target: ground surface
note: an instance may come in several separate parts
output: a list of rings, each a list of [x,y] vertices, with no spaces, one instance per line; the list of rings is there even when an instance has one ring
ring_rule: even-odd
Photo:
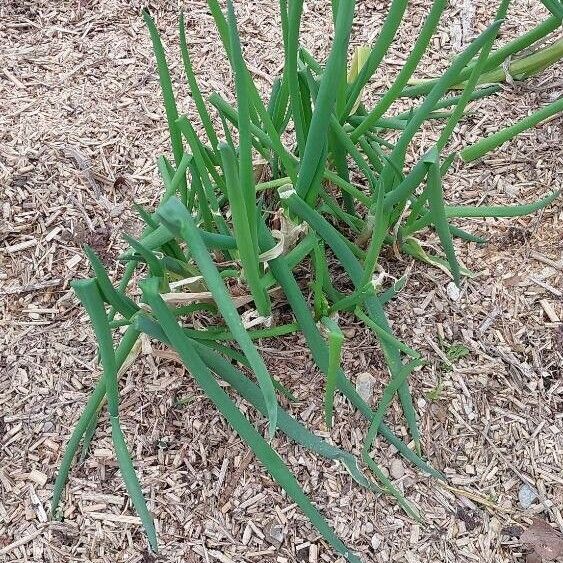
[[[2,314],[0,344],[0,561],[150,561],[144,541],[117,470],[105,419],[96,435],[91,457],[73,469],[64,504],[64,523],[50,523],[46,516],[54,475],[65,443],[99,373],[94,361],[93,338],[84,314],[69,290],[69,281],[89,272],[80,245],[90,243],[114,267],[122,230],[137,232],[139,225],[130,213],[131,202],[153,203],[161,189],[155,174],[155,157],[168,148],[154,64],[136,0],[4,0],[0,4],[0,178],[2,211],[0,235],[0,286]],[[481,276],[464,284],[460,300],[452,301],[446,294],[447,277],[437,270],[415,265],[408,285],[390,310],[397,334],[431,360],[412,382],[428,459],[450,477],[448,487],[430,481],[398,460],[386,443],[378,442],[377,460],[392,471],[399,487],[425,513],[427,525],[412,523],[390,499],[362,494],[339,465],[319,462],[280,437],[275,445],[342,537],[369,562],[522,562],[525,550],[516,536],[536,516],[563,530],[563,382],[562,371],[563,212],[559,203],[532,217],[502,221],[475,221],[458,224],[490,238],[489,246],[459,245],[460,255]],[[122,417],[140,477],[157,520],[163,561],[283,562],[336,560],[297,508],[289,502],[179,367],[147,346],[122,389]],[[451,173],[447,179],[447,197],[451,202],[528,202],[561,185],[563,124],[560,118],[531,131],[482,162]],[[480,103],[458,132],[456,142],[468,142],[561,95],[563,80],[561,65],[530,82],[507,87],[498,97]],[[290,385],[301,400],[292,410],[317,431],[323,431],[320,398],[321,379],[309,360],[302,340],[280,339],[261,343],[274,374]],[[276,1],[238,4],[239,19],[253,75],[265,86],[279,69],[280,53]],[[230,79],[204,1],[183,2],[196,65],[203,73],[205,93],[218,90],[230,97]],[[472,37],[492,15],[490,3],[467,1],[449,10],[426,66],[429,75]],[[349,325],[354,341],[346,349],[346,369],[352,380],[367,370],[376,378],[376,397],[386,380],[373,339],[359,326]],[[304,25],[306,44],[319,55],[329,40],[327,2],[309,2]],[[366,426],[341,400],[332,440],[358,451]],[[177,7],[156,0],[149,4],[171,50],[175,80],[180,83],[175,26]],[[545,15],[538,1],[519,0],[512,6],[503,39],[534,25]],[[372,39],[379,28],[386,2],[367,0],[359,2],[356,41]],[[429,2],[413,2],[400,44],[409,46]],[[518,490],[527,481],[540,495],[526,511],[518,504]],[[456,342],[469,351],[450,368],[443,356]],[[399,435],[407,435],[396,406],[389,417]],[[384,71],[395,72],[403,51],[397,46]],[[182,87],[181,110],[194,111]],[[174,401],[183,395],[197,399],[180,407]],[[382,71],[371,89],[387,83]],[[281,547],[272,537],[281,524]],[[389,254],[389,270],[397,259]]]

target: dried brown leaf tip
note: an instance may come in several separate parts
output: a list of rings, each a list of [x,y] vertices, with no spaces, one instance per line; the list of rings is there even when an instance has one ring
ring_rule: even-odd
[[[563,535],[557,530],[553,528],[545,521],[537,519],[533,523],[522,535],[520,539],[525,544],[532,548],[534,554],[546,561],[552,561],[563,556]]]

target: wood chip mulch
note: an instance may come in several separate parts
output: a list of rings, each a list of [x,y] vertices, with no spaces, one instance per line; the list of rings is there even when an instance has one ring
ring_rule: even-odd
[[[86,462],[74,466],[65,495],[63,522],[51,522],[48,513],[54,478],[66,441],[99,374],[92,334],[83,311],[69,289],[70,280],[88,275],[82,244],[94,246],[115,275],[122,232],[138,233],[140,225],[131,212],[132,201],[151,206],[161,193],[154,159],[169,148],[156,71],[138,0],[3,0],[0,4],[0,455],[0,562],[153,562],[118,471],[106,420],[103,416]],[[430,361],[412,377],[412,387],[428,459],[448,476],[448,485],[431,481],[399,459],[390,445],[378,440],[374,455],[409,499],[420,507],[427,521],[420,525],[408,519],[391,499],[361,492],[340,465],[320,461],[278,435],[274,444],[340,536],[368,562],[521,562],[538,554],[518,538],[536,519],[551,523],[553,531],[563,531],[563,212],[560,200],[544,211],[522,219],[458,221],[457,225],[489,238],[489,245],[458,244],[461,260],[479,276],[464,281],[459,299],[450,297],[445,273],[414,263],[407,287],[388,308],[396,334]],[[135,366],[123,378],[121,410],[124,428],[141,482],[156,520],[162,551],[159,562],[329,562],[337,560],[297,507],[285,497],[180,366],[146,344]],[[447,201],[470,204],[530,202],[563,184],[563,120],[559,117],[529,132],[474,165],[455,168],[446,178]],[[149,2],[167,45],[181,110],[195,115],[182,79],[176,28],[177,9],[185,9],[194,62],[206,94],[217,90],[232,100],[232,81],[204,0],[177,3]],[[455,134],[454,146],[470,142],[562,95],[563,69],[560,64],[525,84],[506,85],[499,96],[478,102]],[[301,402],[287,407],[317,432],[328,436],[322,422],[321,380],[298,337],[261,342],[262,350],[273,374],[289,385]],[[249,68],[264,89],[281,67],[277,1],[236,4]],[[431,77],[492,18],[493,3],[467,1],[449,7],[423,69]],[[387,380],[375,340],[359,325],[348,322],[344,365],[353,381],[364,371],[374,376],[376,398]],[[390,56],[366,96],[391,81],[428,8],[429,0],[413,3]],[[330,35],[329,1],[307,1],[303,26],[305,44],[317,55],[325,54]],[[367,424],[339,397],[332,441],[359,452]],[[382,23],[388,2],[359,1],[354,43],[371,41]],[[546,15],[539,1],[515,0],[502,39],[531,28]],[[399,274],[412,264],[389,253],[385,257],[388,271]],[[400,436],[407,436],[399,408],[394,403],[388,420]],[[526,483],[535,495],[528,508],[522,508],[518,493]],[[263,430],[265,422],[241,402],[250,418]],[[422,147],[436,132],[426,128],[420,137]]]

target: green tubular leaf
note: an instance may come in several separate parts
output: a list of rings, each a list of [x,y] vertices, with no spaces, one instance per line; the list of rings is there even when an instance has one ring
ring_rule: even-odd
[[[420,358],[420,354],[396,338],[388,331],[375,322],[359,308],[356,308],[355,315],[365,323],[367,327],[371,329],[381,340],[386,342],[397,348],[406,354],[416,359]]]
[[[192,154],[184,153],[178,166],[172,177],[170,175],[168,171],[167,161],[165,157],[160,157],[157,162],[160,174],[165,186],[165,193],[162,197],[161,202],[165,200],[172,195],[175,195],[178,190],[182,188],[182,184],[187,191],[185,184],[185,178],[186,172],[192,160]],[[181,194],[183,198],[188,194]]]
[[[281,94],[282,86],[282,78],[276,77],[273,82],[271,90],[267,107],[268,114],[269,114],[275,124],[274,115],[276,115],[279,102]],[[285,108],[283,111],[283,115],[285,115]]]
[[[285,255],[288,267],[292,270],[304,260],[313,250],[318,243],[318,240],[315,233],[310,233]],[[276,284],[276,280],[274,276],[270,271],[262,279],[262,284],[265,288],[269,288]]]
[[[222,42],[224,48],[228,58],[230,61],[231,55],[230,48],[229,31],[228,24],[226,19],[217,0],[206,0],[209,7],[213,17]]]
[[[202,222],[205,229],[209,231],[214,230],[214,220],[211,208],[210,202],[207,197],[206,188],[208,192],[213,189],[210,187],[204,188],[204,180],[207,184],[209,181],[206,171],[201,172],[201,165],[194,161],[190,164],[191,184],[190,196],[186,203],[187,207],[192,211],[197,203],[198,215]]]
[[[191,188],[189,196],[186,203],[186,206],[192,213],[197,204],[197,213],[199,222],[203,223],[203,228],[211,232],[215,227],[209,203],[206,196],[198,166],[194,161],[190,166],[191,182]]]
[[[273,86],[271,96],[268,105],[267,112],[272,125],[277,135],[269,134],[274,137],[276,144],[278,141],[280,146],[277,151],[272,154],[269,159],[270,168],[273,178],[278,178],[282,173],[278,164],[280,160],[278,154],[283,147],[279,136],[284,132],[289,120],[288,101],[289,103],[289,93],[285,70],[281,79],[276,79]],[[283,6],[280,6],[282,10],[282,17],[284,13]],[[288,154],[283,158],[290,158]],[[265,126],[269,131],[269,125]],[[258,103],[258,108],[262,105]],[[293,178],[296,176],[292,172]],[[286,122],[286,114],[288,116]],[[285,12],[286,17],[288,12]]]
[[[75,281],[72,285],[78,297],[88,312],[98,343],[100,358],[103,370],[107,399],[112,431],[112,437],[120,470],[128,492],[134,507],[142,522],[151,548],[155,553],[158,549],[154,523],[143,496],[120,426],[118,409],[119,401],[119,394],[117,378],[117,363],[110,330],[103,302],[96,281],[96,279]]]
[[[329,317],[323,317],[320,322],[328,332],[328,343],[329,355],[324,398],[325,423],[329,429],[332,427],[332,422],[334,411],[334,399],[337,383],[337,374],[340,367],[341,359],[342,347],[344,340],[344,336],[337,323]]]
[[[325,374],[328,366],[328,351],[326,343],[321,335],[311,314],[307,302],[298,285],[284,256],[279,256],[269,262],[270,269],[283,290],[309,346],[314,360],[321,372]],[[440,479],[444,479],[443,474],[431,467],[392,432],[386,425],[381,424],[381,435],[390,443],[408,460],[425,472]],[[342,370],[338,370],[337,379],[338,388],[359,411],[370,421],[373,416],[373,412],[367,403],[360,397],[355,388],[345,376]],[[259,233],[261,249],[265,251],[273,247],[276,243],[263,221]]]
[[[528,32],[518,37],[491,53],[484,68],[485,72],[490,71],[500,66],[510,57],[516,53],[526,49],[558,28],[561,24],[561,19],[553,15]],[[422,81],[416,85],[406,88],[401,94],[401,96],[419,96],[428,93],[432,87],[437,81],[437,79],[431,79]],[[471,73],[474,63],[470,62],[467,66],[459,75],[457,81],[461,82],[467,79]]]
[[[237,177],[237,173],[235,155],[228,144],[221,143],[218,148],[221,156],[234,228],[235,239],[237,243],[239,253],[248,285],[255,302],[259,314],[263,316],[269,316],[271,312],[271,304],[267,293],[261,285],[257,246],[252,238],[251,230],[253,219],[247,207],[248,199],[243,192],[242,178]],[[251,204],[255,210],[255,200]],[[252,191],[254,187],[252,183]]]
[[[89,260],[97,280],[98,285],[106,301],[117,311],[124,317],[128,319],[138,311],[138,305],[123,293],[115,289],[109,278],[102,262],[92,248],[86,245],[84,251]]]
[[[194,73],[188,48],[185,29],[184,14],[180,11],[179,26],[180,46],[183,63],[186,76],[190,90],[190,94],[195,104],[209,141],[213,150],[218,144],[218,139],[212,123],[211,118],[205,104]]]
[[[424,228],[432,223],[432,214],[428,209],[426,205],[428,198],[429,190],[426,186],[418,197],[412,197],[411,202],[410,213],[404,225],[399,228],[400,237],[404,238]]]
[[[445,211],[445,207],[438,155],[436,153],[436,160],[430,163],[429,167],[427,180],[428,198],[432,220],[449,264],[453,279],[456,285],[459,286],[461,274],[454,247],[453,241]]]
[[[118,285],[118,291],[125,293],[128,285],[135,271],[137,265],[135,261],[131,261],[126,264],[123,276],[120,281]],[[115,315],[116,311],[112,306],[108,314],[108,320],[112,321]],[[143,230],[142,236],[144,236],[152,230],[148,227]]]
[[[210,212],[213,216],[215,223],[220,234],[226,235],[230,235],[228,227],[224,218],[221,213],[218,201],[213,187],[210,181],[197,136],[189,120],[184,115],[177,120],[179,129],[188,141],[192,150],[194,160],[202,182],[205,194],[201,198],[201,204],[209,207]]]
[[[453,237],[454,236],[470,242],[474,242],[480,244],[485,244],[488,242],[486,238],[482,237],[472,234],[452,225],[449,225],[450,231]]]
[[[385,129],[404,130],[407,120],[396,117],[390,117],[388,118],[380,118],[367,129],[364,134],[371,133],[376,133],[380,129]],[[347,119],[347,123],[354,127],[358,127],[363,123],[365,119],[369,118],[370,114],[362,115],[356,114],[351,116]]]
[[[322,287],[325,297],[323,301],[323,307],[322,311],[328,316],[328,301],[330,300],[334,302],[340,299],[343,294],[335,289],[332,283],[328,262],[326,256],[323,242],[316,237],[318,241],[314,248],[319,248],[322,246],[323,251],[321,260],[317,260],[316,263],[322,270],[322,281],[323,285]]]
[[[416,41],[408,57],[391,87],[385,94],[375,107],[363,120],[350,135],[353,142],[357,141],[366,131],[375,126],[378,120],[382,117],[399,95],[417,67],[428,46],[432,36],[436,29],[446,4],[446,0],[435,0],[429,13],[419,33]]]
[[[373,194],[376,191],[378,183],[372,169],[358,150],[334,115],[331,115],[330,122],[331,130],[335,135],[339,142],[341,142],[344,148],[352,158],[366,177]]]
[[[199,229],[199,233],[208,248],[213,248],[225,250],[237,250],[237,242],[234,237],[206,231]]]
[[[118,417],[118,402],[117,369],[111,334],[105,311],[105,306],[104,306],[96,279],[90,279],[86,280],[78,280],[73,282],[72,286],[77,296],[86,309],[91,321],[98,341],[100,357],[103,369],[103,376],[106,383],[106,391],[108,399],[108,407],[111,416]]]
[[[346,181],[341,178],[336,174],[328,170],[325,170],[324,177],[343,191],[347,192],[354,198],[364,205],[369,206],[371,203],[371,199],[352,184]],[[288,182],[285,182],[280,185],[281,186]]]
[[[175,259],[179,262],[184,262],[185,258],[176,241],[171,241],[162,245],[162,251],[164,255],[163,259]],[[134,202],[133,205],[141,219],[146,223],[147,227],[141,236],[147,236],[149,232],[152,232],[159,227],[158,223],[154,220],[153,216],[141,206]],[[123,255],[119,258],[122,259]]]
[[[526,215],[532,213],[549,205],[561,194],[561,190],[558,190],[536,202],[528,204],[509,206],[445,206],[446,217],[498,217],[513,217]]]
[[[216,159],[218,158],[215,154],[211,152],[211,149],[207,146],[198,138],[198,143],[200,147],[203,160],[208,172],[219,191],[224,193],[226,188],[225,189],[224,181],[222,175],[218,172],[217,167],[221,163]]]
[[[141,219],[152,232],[154,230],[159,226],[153,218],[151,213],[149,212],[142,206],[136,202],[133,202],[133,206],[135,210]]]
[[[387,476],[375,463],[368,453],[362,455],[362,458],[365,464],[371,469],[383,486],[383,491],[388,494],[394,497],[399,505],[405,512],[409,516],[418,522],[422,521],[420,513],[404,496],[393,484]]]
[[[384,305],[393,299],[404,287],[408,278],[404,275],[396,281],[391,287],[379,295],[378,297],[383,306]]]
[[[275,103],[272,107],[272,123],[278,133],[281,134],[285,129],[287,121],[286,122],[286,117],[289,113],[289,90],[286,79],[284,74],[277,96],[274,101]]]
[[[304,125],[304,116],[298,78],[298,60],[299,34],[303,4],[303,0],[294,0],[289,3],[287,34],[284,36],[285,44],[285,65],[284,72],[287,78],[289,91],[289,99],[299,153],[302,156],[305,152],[306,140]]]
[[[248,85],[249,77],[243,58],[234,9],[231,0],[227,0],[227,14],[232,61],[232,67],[234,72],[237,103],[238,107],[238,120],[239,142],[238,163],[239,161],[238,180],[239,192],[243,200],[247,224],[251,237],[245,244],[250,244],[252,253],[256,256],[258,252],[256,209],[256,194],[254,184],[254,178],[252,156],[252,144],[250,130],[250,118]],[[268,312],[260,314],[269,314],[269,309],[267,305],[263,310]],[[261,307],[265,304],[260,300],[257,304]],[[231,150],[227,145],[223,145],[227,150]],[[233,205],[233,201],[230,197],[230,204]],[[234,153],[232,157],[234,163]],[[223,163],[224,156],[222,151]]]
[[[149,511],[136,474],[124,437],[119,421],[117,417],[110,416],[112,440],[113,442],[119,467],[128,493],[135,509],[140,518],[146,533],[150,548],[154,553],[158,553],[158,545],[155,527],[152,516]]]
[[[296,323],[291,323],[263,329],[248,330],[249,337],[253,340],[276,337],[294,333],[298,331],[299,327]],[[220,328],[211,330],[195,329],[184,328],[185,334],[191,338],[197,340],[213,340],[217,341],[228,340],[236,340],[231,332]],[[172,312],[178,316],[176,311]]]
[[[289,89],[286,76],[283,73],[281,80],[279,90],[272,106],[272,122],[279,133],[283,132],[287,123],[288,117],[286,116],[290,113],[289,102]]]
[[[238,350],[232,347],[224,345],[218,342],[211,340],[204,340],[199,342],[208,348],[237,363],[248,368],[250,370],[252,369],[246,357]],[[272,382],[276,382],[275,381],[272,377]]]
[[[158,227],[146,234],[141,235],[141,239],[145,248],[149,250],[157,250],[174,239],[174,235],[163,225],[158,225]],[[118,260],[129,260],[133,254],[133,250],[127,250],[118,256]],[[121,280],[125,279],[125,275]]]
[[[123,237],[134,250],[140,255],[147,265],[152,276],[158,277],[161,281],[163,291],[168,291],[168,284],[166,281],[166,275],[162,265],[156,256],[141,243],[130,236],[124,233]]]
[[[186,139],[192,152],[193,162],[190,167],[191,169],[194,165],[205,188],[205,193],[209,200],[210,206],[214,209],[213,205],[217,200],[213,191],[213,187],[209,178],[209,173],[204,154],[203,146],[200,141],[191,123],[186,116],[181,116],[176,121],[178,128]]]
[[[316,211],[305,203],[293,190],[285,191],[280,188],[280,197],[287,202],[291,211],[308,223],[311,227],[331,248],[350,277],[356,288],[362,288],[361,281],[364,273],[362,267],[343,240],[339,232],[331,225]],[[420,437],[414,408],[408,385],[404,385],[399,391],[404,413],[413,439],[419,450]],[[377,297],[370,297],[365,300],[365,306],[370,318],[387,333],[391,331],[382,306]],[[380,338],[381,347],[388,363],[392,374],[396,373],[401,364],[399,349],[387,339]]]
[[[66,483],[72,462],[83,436],[88,431],[105,396],[106,390],[106,382],[104,377],[101,377],[90,397],[74,429],[68,442],[62,459],[59,466],[59,470],[56,478],[53,490],[53,495],[51,503],[51,512],[55,519],[58,515],[58,508],[64,487]],[[117,349],[115,356],[116,365],[119,367],[123,364],[138,339],[139,333],[133,326],[129,326],[126,331]]]
[[[248,87],[250,99],[250,109],[256,113],[261,122],[261,126],[265,131],[276,155],[280,160],[286,169],[286,173],[291,177],[294,183],[296,176],[296,168],[294,162],[294,157],[287,150],[283,144],[280,137],[281,133],[285,128],[289,119],[289,111],[287,116],[283,116],[280,127],[275,125],[249,72],[245,67],[248,79]]]
[[[381,180],[385,185],[388,192],[395,182],[396,174],[394,168],[401,168],[408,146],[415,134],[460,72],[465,66],[491,38],[496,36],[501,22],[497,21],[490,26],[473,41],[453,62],[448,69],[436,83],[431,90],[420,107],[414,112],[408,122],[407,126],[395,146],[381,175]],[[388,200],[387,197],[384,205],[388,206],[391,200],[401,202],[403,208],[406,203],[405,193],[409,194],[408,190],[414,190],[423,177],[426,170],[423,157],[400,184],[390,192]],[[390,162],[394,163],[393,167]]]
[[[183,155],[183,147],[181,135],[176,123],[178,117],[178,113],[169,71],[163,46],[157,29],[153,20],[148,11],[145,8],[142,13],[150,35],[157,64],[157,65],[169,130],[170,134],[171,144],[176,166],[179,166]]]
[[[196,270],[184,261],[178,260],[173,257],[164,255],[159,261],[166,274],[170,274],[169,278],[181,279],[198,275]]]
[[[401,250],[418,260],[431,265],[437,267],[443,271],[448,275],[452,276],[451,270],[448,261],[438,256],[427,253],[416,238],[410,236],[401,241]],[[460,267],[460,273],[465,276],[470,277],[474,277],[474,273],[464,267]]]
[[[310,233],[301,241],[285,256],[288,266],[292,270],[299,264],[311,253],[319,241],[314,233]],[[275,285],[276,280],[271,272],[267,272],[266,274],[262,279],[262,283],[265,288],[269,288]]]
[[[229,125],[225,116],[223,113],[219,112],[219,116],[221,120],[222,125],[225,136],[226,142],[230,145],[233,150],[235,150],[235,143],[231,133]]]
[[[328,313],[329,316],[341,311],[352,311],[357,307],[362,305],[366,298],[375,294],[375,290],[374,286],[371,282],[365,285],[361,290],[356,290],[352,293],[342,298],[336,302],[329,308]]]
[[[354,13],[355,1],[349,0],[339,4],[334,40],[320,84],[309,132],[306,142],[296,186],[296,192],[310,204],[316,199],[318,185],[315,185],[315,180],[318,176],[317,172],[321,166],[322,159],[325,154],[327,134],[336,98],[337,92],[334,86],[342,69],[346,67],[346,56]]]
[[[313,253],[313,261],[314,277],[312,282],[314,311],[315,313],[315,317],[319,319],[325,315],[327,311],[327,301],[323,292],[323,287],[325,284],[326,261],[324,245],[320,240],[319,244],[314,246]]]
[[[561,22],[563,19],[563,3],[559,0],[541,0],[544,5],[549,11],[554,16]]]
[[[394,395],[398,389],[411,373],[415,369],[424,363],[419,359],[414,359],[402,367],[397,376],[391,380],[385,388],[372,419],[369,431],[364,442],[364,448],[367,452],[371,449],[374,440],[377,435],[377,431],[383,420],[384,415],[390,404]]]
[[[301,45],[299,48],[299,56],[302,61],[311,71],[314,75],[320,76],[324,72],[324,68],[321,65],[305,47]]]
[[[478,81],[483,84],[499,66],[503,66],[510,56],[519,51],[522,52],[533,44],[561,26],[562,21],[560,17],[552,15],[546,20],[528,32],[516,38],[503,47],[492,53],[487,62],[485,69],[485,73]],[[528,56],[516,57],[516,60],[508,65],[511,73],[514,69],[514,76],[518,79],[520,73],[528,67],[528,72],[523,73],[527,76],[534,74],[534,70],[539,71],[558,61],[561,55],[559,49],[559,57],[551,55],[553,47],[557,53],[557,42],[548,47],[542,48]],[[469,74],[471,67],[466,70],[461,78],[465,79],[465,75]],[[505,80],[505,75],[501,76],[501,80]]]
[[[483,74],[479,78],[479,84],[495,82],[504,82],[511,78],[515,80],[522,80],[532,76],[542,71],[546,68],[560,61],[563,56],[563,39],[559,39],[529,55],[516,60],[504,66],[499,67]],[[455,88],[463,87],[464,83],[454,85]]]
[[[442,177],[444,177],[454,162],[457,155],[457,153],[453,152],[451,153],[445,157],[440,168],[440,173]]]
[[[269,426],[268,431],[270,439],[275,432],[278,407],[270,376],[262,358],[254,346],[244,327],[236,309],[213,261],[207,250],[191,215],[178,199],[172,197],[158,211],[159,218],[169,229],[188,242],[193,256],[220,311],[226,323],[250,362],[263,393],[268,409]]]
[[[445,126],[436,144],[437,148],[439,152],[443,149],[449,140],[459,120],[463,115],[466,106],[469,101],[481,74],[485,67],[486,63],[494,42],[495,36],[491,35],[487,41],[483,44],[471,73],[465,85],[461,96],[453,111],[449,117]],[[506,14],[511,0],[502,0],[494,18],[498,21],[503,21],[506,16]],[[447,259],[451,261],[449,255]]]
[[[414,360],[403,366],[396,376],[395,375],[386,387],[376,409],[362,447],[362,457],[368,466],[371,466],[372,461],[370,456],[370,452],[382,422],[384,416],[396,392],[406,381],[408,377],[416,367],[421,365],[421,360]],[[396,497],[408,514],[419,520],[420,516],[416,510],[401,496]]]
[[[384,212],[384,184],[380,181],[377,186],[377,193],[373,203],[369,211],[368,218],[373,218],[374,225],[363,265],[363,273],[359,286],[363,286],[371,280],[378,263],[379,254],[385,238],[388,228],[388,217]]]
[[[259,112],[261,118],[266,131],[258,127],[254,124],[250,124],[250,131],[254,138],[253,144],[256,149],[264,158],[268,159],[270,155],[265,147],[274,151],[284,166],[287,173],[294,183],[296,176],[296,158],[287,151],[283,145],[279,135],[269,117],[255,89],[251,88],[251,95]],[[236,126],[238,126],[238,112],[233,108],[218,94],[214,93],[209,98],[209,102],[227,119]]]
[[[84,434],[83,442],[81,452],[79,459],[79,463],[83,463],[87,456],[90,445],[96,431],[99,418],[99,408],[93,415],[90,420],[87,428]]]
[[[276,156],[284,166],[286,175],[287,173],[290,177],[293,183],[296,181],[296,168],[295,161],[291,154],[286,149],[281,140],[280,133],[272,121],[253,82],[250,82],[250,94],[253,104],[261,120],[267,135],[269,147],[270,145]],[[281,130],[285,128],[285,124],[282,124]]]
[[[167,306],[158,294],[157,282],[149,279],[140,283],[144,297],[157,317],[167,338],[206,395],[210,398],[229,423],[251,448],[275,480],[299,506],[329,544],[350,561],[360,563],[360,559],[349,551],[339,538],[335,534],[322,516],[312,504],[279,456],[248,421],[214,379],[194,344],[183,333]],[[265,410],[269,413],[269,409],[265,406]]]
[[[407,148],[414,136],[429,114],[433,111],[436,104],[455,80],[459,73],[465,66],[491,38],[496,36],[501,23],[500,21],[496,21],[477,37],[463,52],[459,54],[446,71],[436,83],[421,105],[413,114],[390,156],[390,160],[396,163],[397,167],[401,168]],[[396,173],[391,166],[387,165],[381,176],[385,186],[391,186]]]
[[[277,178],[269,181],[263,182],[256,184],[256,191],[259,192],[268,190],[272,189],[276,189],[286,184],[291,183],[291,177],[285,176],[283,177]]]
[[[516,123],[473,144],[463,149],[459,154],[464,162],[470,162],[479,158],[513,138],[520,133],[535,126],[545,120],[563,111],[563,97],[560,98],[540,109]]]
[[[369,161],[371,167],[380,174],[383,168],[382,163],[382,159],[380,153],[382,152],[377,143],[370,143],[366,137],[359,138],[359,142],[364,154],[365,154]],[[379,151],[374,147],[378,147]]]
[[[157,165],[159,172],[166,187],[171,184],[174,173],[174,168],[167,158],[163,154],[157,158]],[[176,195],[175,193],[171,195]]]
[[[320,189],[319,194],[325,204],[318,209],[322,213],[326,211],[348,226],[352,231],[356,233],[360,232],[363,222],[360,218],[348,214],[339,206],[335,199],[330,196],[324,189]]]
[[[384,208],[387,213],[397,204],[405,205],[407,200],[421,183],[425,178],[427,171],[427,163],[425,162],[423,157],[411,170],[399,184],[390,191],[387,192],[384,198]]]
[[[287,263],[291,269],[295,268],[314,248],[319,241],[314,233],[309,233],[291,250],[289,251],[285,257]],[[274,282],[272,276],[272,286]]]
[[[285,50],[287,44],[288,44],[287,38],[289,23],[288,0],[279,0],[280,16],[282,36],[284,48],[284,61],[287,56]],[[285,78],[285,69],[284,71],[284,80]]]
[[[485,70],[490,70],[502,64],[510,56],[529,47],[560,27],[562,18],[552,15],[529,31],[511,41],[504,46],[494,51],[489,58]],[[465,72],[469,73],[469,67]]]
[[[368,59],[362,68],[357,78],[348,89],[346,105],[342,117],[347,118],[354,106],[362,90],[379,66],[389,48],[402,21],[408,2],[407,0],[393,0],[390,7],[380,33],[375,43],[372,48]]]
[[[131,328],[130,325],[124,335],[121,342],[116,351],[116,356],[117,378],[120,378],[121,376],[135,360],[141,347],[141,342],[137,340],[138,332],[133,331],[130,335]],[[83,462],[87,456],[90,445],[95,433],[97,426],[100,412],[103,406],[103,395],[102,397],[93,416],[92,416],[84,435],[81,453],[79,463]],[[130,342],[133,342],[133,346],[125,357],[122,352],[129,350]],[[133,323],[137,315],[129,321],[129,325]],[[113,323],[109,323],[111,328]]]
[[[371,481],[360,471],[357,458],[352,454],[330,444],[325,440],[315,435],[284,410],[280,408],[279,415],[279,429],[292,440],[321,456],[342,462],[354,480],[360,485],[375,492],[379,490],[376,484]],[[202,359],[208,367],[212,371],[234,388],[239,394],[265,416],[267,412],[260,388],[229,362],[216,352],[196,341],[192,341]],[[152,338],[170,344],[160,325],[154,320],[145,315],[139,315],[135,320],[136,328]]]
[[[313,109],[312,108],[313,104],[312,95],[307,83],[307,79],[305,75],[305,71],[299,71],[298,74],[299,86],[302,103],[304,123],[304,127],[305,135],[308,135],[311,122],[312,118]]]

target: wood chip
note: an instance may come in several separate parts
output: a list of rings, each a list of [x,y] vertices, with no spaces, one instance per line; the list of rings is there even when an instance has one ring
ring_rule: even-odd
[[[89,517],[95,520],[138,525],[142,524],[139,517],[126,515],[121,515],[110,513],[103,513],[94,511],[92,512],[88,512],[88,517]]]

